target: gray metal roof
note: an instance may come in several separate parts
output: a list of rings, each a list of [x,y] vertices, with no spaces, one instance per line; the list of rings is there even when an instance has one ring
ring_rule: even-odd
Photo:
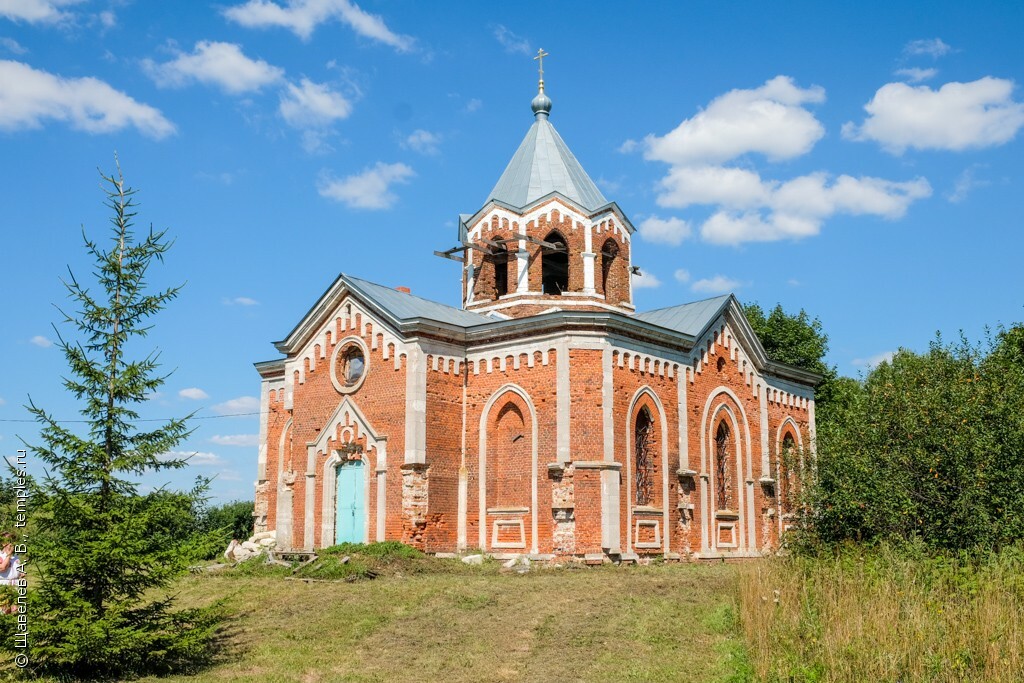
[[[695,336],[701,333],[712,320],[716,317],[731,298],[732,294],[728,294],[699,301],[635,314],[634,318],[691,336]]]
[[[558,192],[590,211],[595,211],[609,203],[603,195],[545,116],[538,116],[489,196],[487,201],[496,200],[514,207],[523,207],[553,192]]]
[[[493,319],[480,314],[452,307],[348,275],[342,275],[345,281],[351,289],[369,299],[399,320],[422,318],[463,327],[468,327],[493,322]]]

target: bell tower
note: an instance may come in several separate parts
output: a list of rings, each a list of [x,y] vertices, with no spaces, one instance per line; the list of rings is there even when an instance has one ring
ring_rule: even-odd
[[[463,308],[500,317],[519,318],[555,310],[609,310],[628,314],[633,312],[630,257],[633,226],[615,202],[608,201],[578,161],[549,120],[553,102],[545,92],[542,61],[548,54],[540,50],[535,58],[541,63],[538,92],[530,104],[535,120],[480,211],[459,216],[459,246],[436,254],[460,262],[463,267]]]

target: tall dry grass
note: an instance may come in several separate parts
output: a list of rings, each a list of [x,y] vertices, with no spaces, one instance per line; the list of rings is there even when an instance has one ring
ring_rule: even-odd
[[[740,569],[740,616],[750,658],[759,680],[794,682],[948,682],[975,681],[1017,683],[1024,681],[1024,550],[1011,549],[982,560],[938,558],[887,549],[871,551],[850,551],[828,558],[785,557],[766,560]]]

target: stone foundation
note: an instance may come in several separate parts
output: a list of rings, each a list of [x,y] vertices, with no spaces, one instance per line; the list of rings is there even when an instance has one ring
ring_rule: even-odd
[[[428,501],[429,469],[426,464],[418,463],[406,463],[401,466],[402,476],[402,542],[423,551],[428,518]]]

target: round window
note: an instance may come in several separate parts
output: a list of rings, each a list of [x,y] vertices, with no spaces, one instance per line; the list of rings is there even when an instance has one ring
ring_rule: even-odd
[[[358,389],[365,378],[367,367],[367,352],[362,340],[353,337],[340,342],[334,351],[332,363],[333,368],[332,381],[336,389],[342,393],[350,393]]]

